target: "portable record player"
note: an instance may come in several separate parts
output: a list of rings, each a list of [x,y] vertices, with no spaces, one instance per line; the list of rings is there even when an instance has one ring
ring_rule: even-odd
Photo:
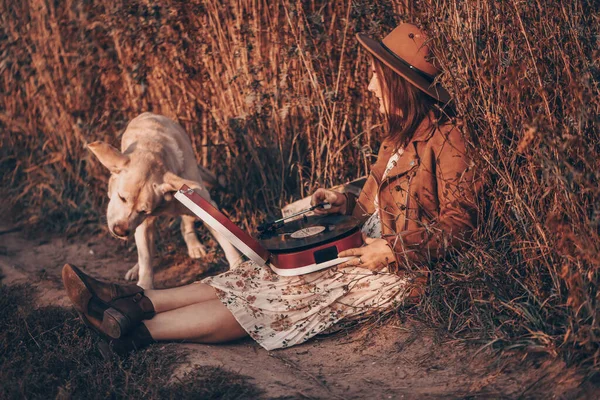
[[[362,246],[363,242],[359,221],[351,216],[337,215],[312,216],[298,219],[288,223],[272,224],[255,238],[242,230],[210,203],[184,184],[174,197],[205,223],[227,238],[236,248],[253,261],[260,265],[268,265],[276,274],[284,276],[291,276],[302,275],[336,265],[349,260],[354,257],[338,257],[338,253],[348,249]]]

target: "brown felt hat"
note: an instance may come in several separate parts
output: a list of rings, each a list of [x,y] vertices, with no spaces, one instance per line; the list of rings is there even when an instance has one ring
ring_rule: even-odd
[[[427,37],[421,30],[414,25],[407,23],[402,23],[379,42],[363,34],[357,34],[358,41],[375,57],[402,76],[419,89],[441,102],[446,104],[450,99],[450,94],[434,80],[441,71],[429,61],[430,51],[427,45]]]

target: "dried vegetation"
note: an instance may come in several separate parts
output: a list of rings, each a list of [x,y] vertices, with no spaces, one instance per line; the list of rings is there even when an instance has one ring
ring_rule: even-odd
[[[194,366],[176,379],[171,378],[179,366],[186,362],[186,356],[174,345],[153,345],[146,351],[133,354],[125,359],[115,358],[104,360],[95,346],[97,340],[73,312],[57,307],[33,308],[34,288],[27,286],[0,286],[0,397],[6,399],[85,399],[125,399],[136,398],[181,399],[258,399],[263,397],[261,390],[252,384],[249,378],[219,367]]]
[[[424,25],[436,38],[431,42],[438,62],[446,72],[441,79],[454,96],[456,108],[478,139],[472,146],[475,161],[485,179],[487,200],[481,206],[481,229],[472,248],[434,272],[429,295],[420,306],[419,315],[457,335],[481,337],[491,345],[508,345],[559,354],[596,372],[600,366],[598,285],[600,240],[599,179],[598,6],[595,1],[547,2],[431,0],[412,2],[410,6],[372,1],[289,2],[137,1],[58,2],[2,0],[0,18],[0,168],[3,193],[22,222],[76,233],[85,223],[97,224],[103,207],[107,174],[84,149],[85,143],[101,139],[116,144],[127,121],[142,111],[151,110],[177,119],[191,135],[200,162],[228,178],[227,190],[217,194],[222,205],[241,225],[252,226],[268,212],[321,186],[334,185],[364,174],[373,160],[380,122],[366,88],[367,72],[366,54],[358,48],[353,34],[367,31],[379,37],[397,22],[396,10]]]
[[[563,2],[559,1],[533,2],[503,1],[465,2],[436,0],[420,3],[415,11],[422,23],[437,39],[432,42],[437,60],[447,70],[442,80],[454,96],[458,111],[478,139],[471,150],[486,182],[486,203],[481,206],[481,228],[475,246],[438,272],[426,308],[428,318],[456,332],[478,333],[490,340],[489,344],[503,344],[562,355],[568,360],[593,365],[592,372],[600,369],[600,307],[598,294],[600,259],[600,134],[599,61],[598,3],[590,1]]]

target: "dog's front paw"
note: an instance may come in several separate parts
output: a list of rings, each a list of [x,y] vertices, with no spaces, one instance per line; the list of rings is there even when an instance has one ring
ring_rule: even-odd
[[[189,245],[188,248],[188,253],[191,258],[196,259],[204,257],[207,254],[206,249],[202,244],[198,243],[197,244]]]
[[[129,270],[125,275],[125,279],[130,281],[134,281],[138,279],[139,275],[139,265],[137,264]]]

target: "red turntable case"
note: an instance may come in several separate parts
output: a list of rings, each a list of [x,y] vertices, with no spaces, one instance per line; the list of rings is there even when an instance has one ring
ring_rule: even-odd
[[[295,247],[283,242],[280,250],[273,240],[264,241],[270,245],[269,250],[259,241],[240,228],[208,201],[185,185],[173,196],[205,223],[227,238],[235,247],[250,259],[261,266],[268,265],[276,274],[284,276],[292,276],[301,275],[320,270],[345,262],[354,257],[337,258],[337,254],[341,251],[362,246],[362,234],[358,225],[354,228],[348,230],[342,235],[318,242],[319,236],[309,244],[305,244],[301,239],[297,239],[301,245]],[[312,231],[318,232],[325,227],[319,226],[308,226],[286,236],[293,238],[298,237],[300,233],[308,232],[307,236],[315,236]]]

